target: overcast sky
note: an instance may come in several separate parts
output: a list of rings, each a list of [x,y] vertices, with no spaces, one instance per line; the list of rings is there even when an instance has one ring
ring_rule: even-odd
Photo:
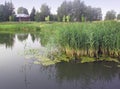
[[[56,13],[57,8],[59,7],[64,0],[12,0],[13,3],[15,8],[17,9],[18,7],[22,6],[28,9],[30,13],[33,6],[38,10],[40,10],[38,9],[42,6],[40,5],[45,3],[51,8],[51,12],[54,13]],[[84,1],[86,5],[89,5],[93,7],[100,7],[102,10],[104,16],[106,12],[107,11],[113,9],[114,10],[118,13],[120,13],[120,0],[81,0]],[[5,1],[12,1],[10,0],[0,0],[0,4],[4,4]],[[65,0],[68,1],[74,1],[72,0]]]

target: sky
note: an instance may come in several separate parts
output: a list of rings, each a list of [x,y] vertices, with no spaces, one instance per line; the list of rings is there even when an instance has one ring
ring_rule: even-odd
[[[12,0],[12,2],[13,3],[15,8],[16,8],[15,11],[17,11],[17,8],[22,6],[23,7],[27,8],[30,14],[32,8],[35,7],[36,10],[39,11],[41,6],[41,5],[46,3],[51,9],[51,12],[54,14],[56,14],[57,9],[61,4],[63,1],[66,1],[64,0]],[[81,0],[87,5],[89,5],[93,7],[99,7],[103,10],[102,11],[103,16],[105,16],[106,12],[109,10],[114,10],[118,13],[116,14],[120,13],[120,0]],[[11,0],[0,0],[0,4],[4,4],[5,1],[11,1]],[[65,0],[67,1],[72,1],[74,0]]]

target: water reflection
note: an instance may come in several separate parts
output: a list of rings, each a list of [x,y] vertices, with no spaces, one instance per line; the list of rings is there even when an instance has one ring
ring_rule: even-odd
[[[14,34],[4,33],[0,33],[0,44],[5,44],[6,48],[12,48],[14,44],[14,40],[15,36]]]
[[[25,48],[24,50],[25,45],[30,48],[37,48],[41,47],[41,43],[39,41],[39,33],[38,35],[34,34],[2,34],[4,33],[0,34],[0,44],[3,44],[1,45],[0,46],[0,74],[0,89],[119,89],[120,85],[120,69],[116,67],[116,64],[114,63],[105,62],[97,63],[80,64],[68,63],[60,63],[55,65],[44,67],[46,66],[36,65],[33,63],[35,59],[25,59],[25,57],[26,56],[17,54],[22,51],[24,52]],[[13,49],[7,49],[9,47]],[[6,47],[2,46],[5,45]],[[42,37],[41,40],[43,40]]]
[[[24,76],[24,83],[26,88],[28,88],[31,83],[28,76],[28,71],[31,70],[32,64],[32,63],[29,64],[27,63],[23,65],[22,68],[21,72],[23,72]]]
[[[17,34],[17,37],[19,41],[23,41],[27,39],[28,38],[28,34]]]
[[[57,82],[62,84],[66,82],[71,82],[75,81],[73,82],[77,84],[74,85],[81,87],[81,89],[95,89],[94,87],[101,87],[99,86],[103,87],[102,86],[104,87],[104,83],[105,84],[107,84],[112,83],[112,79],[113,80],[117,77],[119,76],[120,72],[119,68],[116,67],[116,63],[102,62],[104,63],[98,63],[82,64],[76,64],[64,63],[58,64],[55,66],[56,70],[56,76]],[[95,88],[97,89],[99,88]],[[105,89],[105,88],[102,88],[104,89]]]
[[[114,63],[105,62],[101,63],[98,63],[80,64],[66,63],[62,63],[46,67],[44,66],[38,65],[37,64],[35,68],[35,65],[31,63],[26,65],[24,65],[23,70],[25,71],[23,71],[25,75],[24,80],[25,84],[28,89],[30,89],[34,88],[30,86],[35,85],[37,85],[32,82],[38,83],[39,88],[36,89],[42,88],[40,89],[50,89],[48,88],[55,89],[113,89],[114,87],[118,87],[120,86],[119,84],[120,80],[119,77],[120,73],[120,69],[116,67],[116,64]],[[38,80],[33,80],[32,81],[33,77]],[[42,81],[45,81],[45,84],[43,84],[44,82]],[[114,89],[118,89],[120,88],[116,88]],[[37,70],[36,72],[34,71]]]
[[[17,41],[18,40],[22,42],[28,39],[29,34],[28,33],[24,34],[25,33],[20,34],[16,34],[4,33],[0,33],[0,43],[1,45],[5,45],[6,48],[12,48],[14,45],[15,41],[15,37],[17,37]],[[39,39],[37,35],[38,34],[30,34],[31,39],[33,43],[34,43],[36,39],[39,41]]]

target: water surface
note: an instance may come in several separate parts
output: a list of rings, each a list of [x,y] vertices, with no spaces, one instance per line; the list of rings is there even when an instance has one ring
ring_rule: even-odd
[[[116,67],[116,64],[114,63],[105,62],[97,63],[80,64],[68,63],[61,63],[54,65],[46,67],[41,65],[37,65],[33,64],[33,61],[36,59],[26,59],[24,55],[24,50],[26,50],[28,48],[37,48],[41,47],[40,40],[35,34],[12,34],[0,33],[0,89],[119,89],[120,87],[120,69]]]

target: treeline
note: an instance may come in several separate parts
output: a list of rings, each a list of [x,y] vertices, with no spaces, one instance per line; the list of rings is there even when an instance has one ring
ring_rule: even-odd
[[[90,21],[101,20],[102,18],[102,13],[101,8],[94,8],[90,6],[85,5],[85,3],[83,1],[79,0],[74,0],[73,2],[69,1],[70,2],[65,1],[63,2],[59,8],[58,7],[57,14],[58,16],[60,21],[62,21],[65,16],[70,16],[70,21],[83,21],[81,20],[86,21]]]
[[[0,21],[9,21],[11,19],[15,20],[13,18],[15,15],[13,4],[10,2],[5,2],[4,6],[2,3],[0,6]]]
[[[65,22],[74,21],[78,21],[82,22],[87,21],[98,21],[102,20],[102,12],[101,8],[99,8],[88,6],[82,1],[80,0],[75,0],[73,1],[64,1],[57,10],[57,14],[52,14],[50,10],[50,7],[49,6],[45,4],[41,5],[40,10],[41,11],[36,11],[36,10],[33,6],[33,8],[30,14],[29,14],[27,9],[23,7],[19,7],[17,11],[17,14],[25,14],[30,15],[30,20],[33,21],[61,21]],[[5,2],[4,6],[2,3],[0,6],[0,21],[15,21],[16,19],[16,15],[14,9],[14,4],[13,6],[12,2]],[[120,15],[119,13],[116,17],[116,12],[113,10],[106,12],[105,20],[111,20],[118,19],[119,21],[120,17]]]
[[[56,21],[61,21],[65,22],[74,21],[95,21],[102,20],[102,13],[101,8],[94,8],[90,6],[85,5],[85,3],[83,1],[79,0],[75,0],[73,1],[64,1],[57,10],[57,14],[55,15],[51,14],[49,6],[48,6],[45,4],[42,5],[40,9],[40,12],[36,12],[35,19],[37,21],[43,21],[47,20]]]

